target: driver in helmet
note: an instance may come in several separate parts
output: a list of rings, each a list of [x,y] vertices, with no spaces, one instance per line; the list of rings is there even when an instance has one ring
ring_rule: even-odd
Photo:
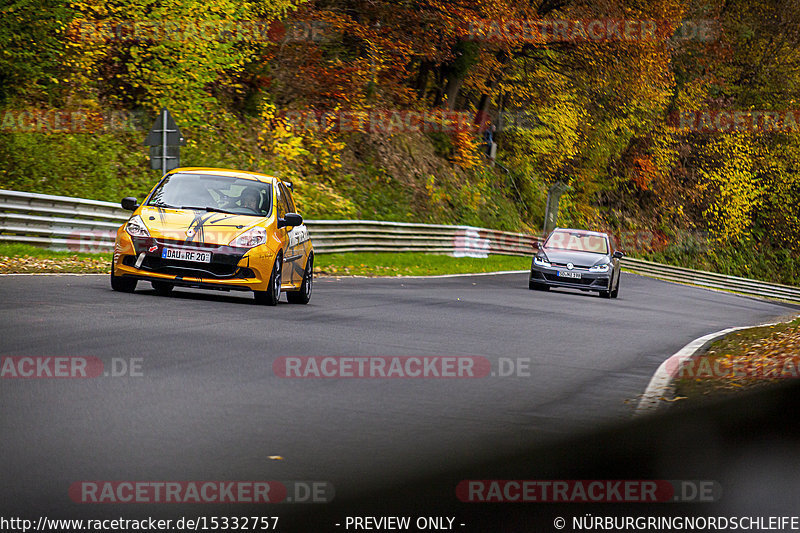
[[[255,187],[248,187],[240,194],[240,203],[241,207],[247,208],[257,212],[260,212],[261,195],[259,190]]]

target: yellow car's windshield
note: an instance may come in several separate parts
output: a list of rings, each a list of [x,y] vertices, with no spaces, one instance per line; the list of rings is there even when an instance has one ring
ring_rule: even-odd
[[[255,216],[269,216],[272,208],[272,184],[247,179],[209,174],[189,174],[177,173],[166,176],[153,192],[146,205],[166,208],[203,210]]]

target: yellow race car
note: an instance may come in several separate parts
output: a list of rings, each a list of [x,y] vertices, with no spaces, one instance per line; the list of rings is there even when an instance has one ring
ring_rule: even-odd
[[[204,289],[253,291],[257,302],[275,306],[284,291],[290,303],[308,303],[312,290],[314,253],[307,229],[294,205],[291,183],[263,174],[227,169],[203,168],[178,168],[165,175],[140,205],[135,197],[125,197],[120,204],[133,212],[129,220],[117,230],[111,273],[111,287],[115,291],[134,292],[138,281],[149,281],[157,293],[168,296],[175,286],[192,287]]]

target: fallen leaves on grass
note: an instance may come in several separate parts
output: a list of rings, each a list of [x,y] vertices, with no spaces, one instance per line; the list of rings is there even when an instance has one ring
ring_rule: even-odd
[[[690,381],[696,385],[696,391],[704,395],[720,392],[748,389],[783,380],[800,377],[800,324],[794,323],[778,329],[774,328],[765,328],[763,338],[751,338],[752,333],[731,335],[720,345],[712,348],[698,359],[693,366],[695,369],[706,368],[708,375],[696,374]]]
[[[332,265],[315,268],[315,274],[320,275],[350,275],[373,276],[385,276],[408,275],[412,273],[411,268],[403,268],[391,266],[375,265],[361,265],[358,267],[351,265],[346,266]]]
[[[45,258],[26,256],[18,256],[12,257],[0,256],[0,274],[23,273],[110,273],[110,261],[105,258],[88,258],[76,256],[68,256],[56,258]]]

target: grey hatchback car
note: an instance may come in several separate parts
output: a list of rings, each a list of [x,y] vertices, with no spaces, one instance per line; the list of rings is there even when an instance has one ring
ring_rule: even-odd
[[[558,287],[578,289],[585,291],[597,291],[602,298],[616,298],[619,292],[620,258],[624,255],[622,251],[614,250],[612,241],[606,233],[576,229],[556,228],[539,247],[532,261],[529,283],[530,290],[548,290],[552,287]]]

